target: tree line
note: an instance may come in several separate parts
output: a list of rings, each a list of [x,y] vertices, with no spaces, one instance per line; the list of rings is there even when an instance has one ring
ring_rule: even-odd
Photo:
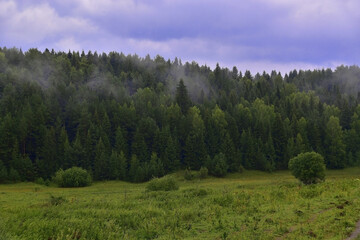
[[[117,179],[135,182],[140,182],[182,169],[198,170],[202,167],[207,167],[210,174],[222,176],[228,172],[236,172],[244,168],[268,171],[287,169],[289,159],[302,152],[315,151],[323,155],[328,168],[340,168],[360,164],[360,95],[357,91],[360,79],[360,71],[358,66],[340,66],[334,71],[330,69],[308,71],[294,70],[284,76],[275,71],[252,75],[250,71],[241,72],[235,67],[230,70],[217,65],[213,71],[207,66],[200,66],[195,62],[182,63],[180,59],[166,60],[160,56],[142,58],[136,55],[125,55],[121,53],[64,52],[29,50],[25,53],[15,48],[0,48],[0,182],[13,181],[32,181],[37,178],[50,179],[59,168],[66,169],[76,166],[89,170],[95,180]]]

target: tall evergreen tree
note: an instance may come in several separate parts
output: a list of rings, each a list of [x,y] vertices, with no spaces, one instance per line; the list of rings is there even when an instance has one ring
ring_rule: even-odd
[[[181,110],[184,115],[186,114],[191,105],[191,101],[186,87],[182,78],[180,81],[177,87],[176,94],[176,101],[179,106]]]
[[[326,137],[325,141],[326,147],[326,164],[328,168],[343,168],[345,164],[345,146],[343,142],[343,132],[341,128],[339,118],[332,116],[331,116],[326,126]]]

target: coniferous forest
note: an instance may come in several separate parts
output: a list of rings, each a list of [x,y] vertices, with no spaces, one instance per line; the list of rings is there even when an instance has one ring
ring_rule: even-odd
[[[134,182],[140,182],[182,169],[198,170],[202,167],[207,167],[210,174],[223,177],[226,173],[240,171],[244,168],[271,171],[287,169],[289,159],[303,152],[315,151],[324,157],[327,168],[337,169],[360,164],[360,68],[356,66],[339,66],[335,70],[327,69],[309,71],[295,70],[283,75],[277,71],[259,73],[241,72],[235,67],[228,69],[217,65],[215,69],[192,62],[182,63],[180,59],[167,60],[160,56],[143,58],[136,55],[125,55],[121,53],[63,52],[29,50],[25,52],[15,48],[0,48],[0,182],[19,181],[32,181],[40,177],[50,179],[57,170],[78,166],[90,171],[95,180],[119,179]]]

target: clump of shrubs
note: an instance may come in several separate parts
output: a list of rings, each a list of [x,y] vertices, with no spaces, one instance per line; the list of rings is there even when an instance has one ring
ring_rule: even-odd
[[[49,179],[44,180],[41,176],[39,179],[38,177],[35,181],[36,184],[48,186],[50,185],[50,183]]]
[[[50,205],[55,206],[56,206],[60,205],[66,201],[62,196],[56,197],[51,195],[49,201]]]
[[[213,159],[209,158],[211,157],[209,155],[206,162],[206,165],[209,171],[209,175],[210,174],[216,177],[225,177],[228,171],[227,159],[226,158],[225,154],[221,153],[215,155]]]
[[[199,171],[199,177],[200,179],[204,179],[208,177],[208,169],[205,167],[201,167]]]
[[[312,184],[317,183],[325,179],[325,170],[326,168],[324,162],[324,158],[319,154],[315,152],[305,152],[307,153],[302,153],[293,158],[289,162],[289,168],[294,176],[298,179],[305,184]]]
[[[174,177],[170,176],[164,176],[166,177],[158,178],[154,178],[147,184],[146,189],[149,191],[171,191],[178,190],[179,188],[178,182],[176,181]]]
[[[195,176],[194,175],[189,168],[187,168],[184,173],[184,178],[185,180],[189,180],[189,181],[194,179]]]
[[[92,181],[92,179],[89,173],[85,170],[79,167],[72,167],[72,168],[65,170],[65,171],[61,169],[57,171],[54,177],[53,176],[53,181],[60,187],[83,187],[91,185]]]

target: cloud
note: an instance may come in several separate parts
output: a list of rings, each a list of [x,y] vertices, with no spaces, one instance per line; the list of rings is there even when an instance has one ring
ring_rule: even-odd
[[[159,54],[167,58],[179,57],[185,60],[211,64],[222,63],[229,67],[240,64],[252,66],[257,69],[273,66],[283,69],[293,67],[315,68],[332,66],[332,63],[360,64],[360,44],[360,29],[358,25],[360,21],[360,0],[261,0],[245,1],[225,0],[221,1],[209,0],[158,0],[154,1],[140,0],[106,0],[102,1],[88,0],[61,0],[33,2],[22,0],[0,0],[0,26],[3,33],[0,37],[1,43],[26,48],[38,46],[63,50],[73,49],[78,50],[116,51],[144,56],[148,53],[153,56]]]
[[[0,1],[0,9],[6,9],[0,13],[1,19],[3,22],[2,26],[6,39],[23,44],[38,44],[47,39],[55,39],[62,35],[78,35],[90,33],[96,31],[96,27],[93,26],[86,20],[74,17],[60,17],[55,10],[49,4],[45,3],[28,7],[23,10],[19,9],[15,1]]]
[[[66,37],[55,43],[55,45],[54,45],[57,50],[65,51],[65,52],[70,50],[71,51],[82,51],[83,49],[82,45],[76,41],[73,37]]]

